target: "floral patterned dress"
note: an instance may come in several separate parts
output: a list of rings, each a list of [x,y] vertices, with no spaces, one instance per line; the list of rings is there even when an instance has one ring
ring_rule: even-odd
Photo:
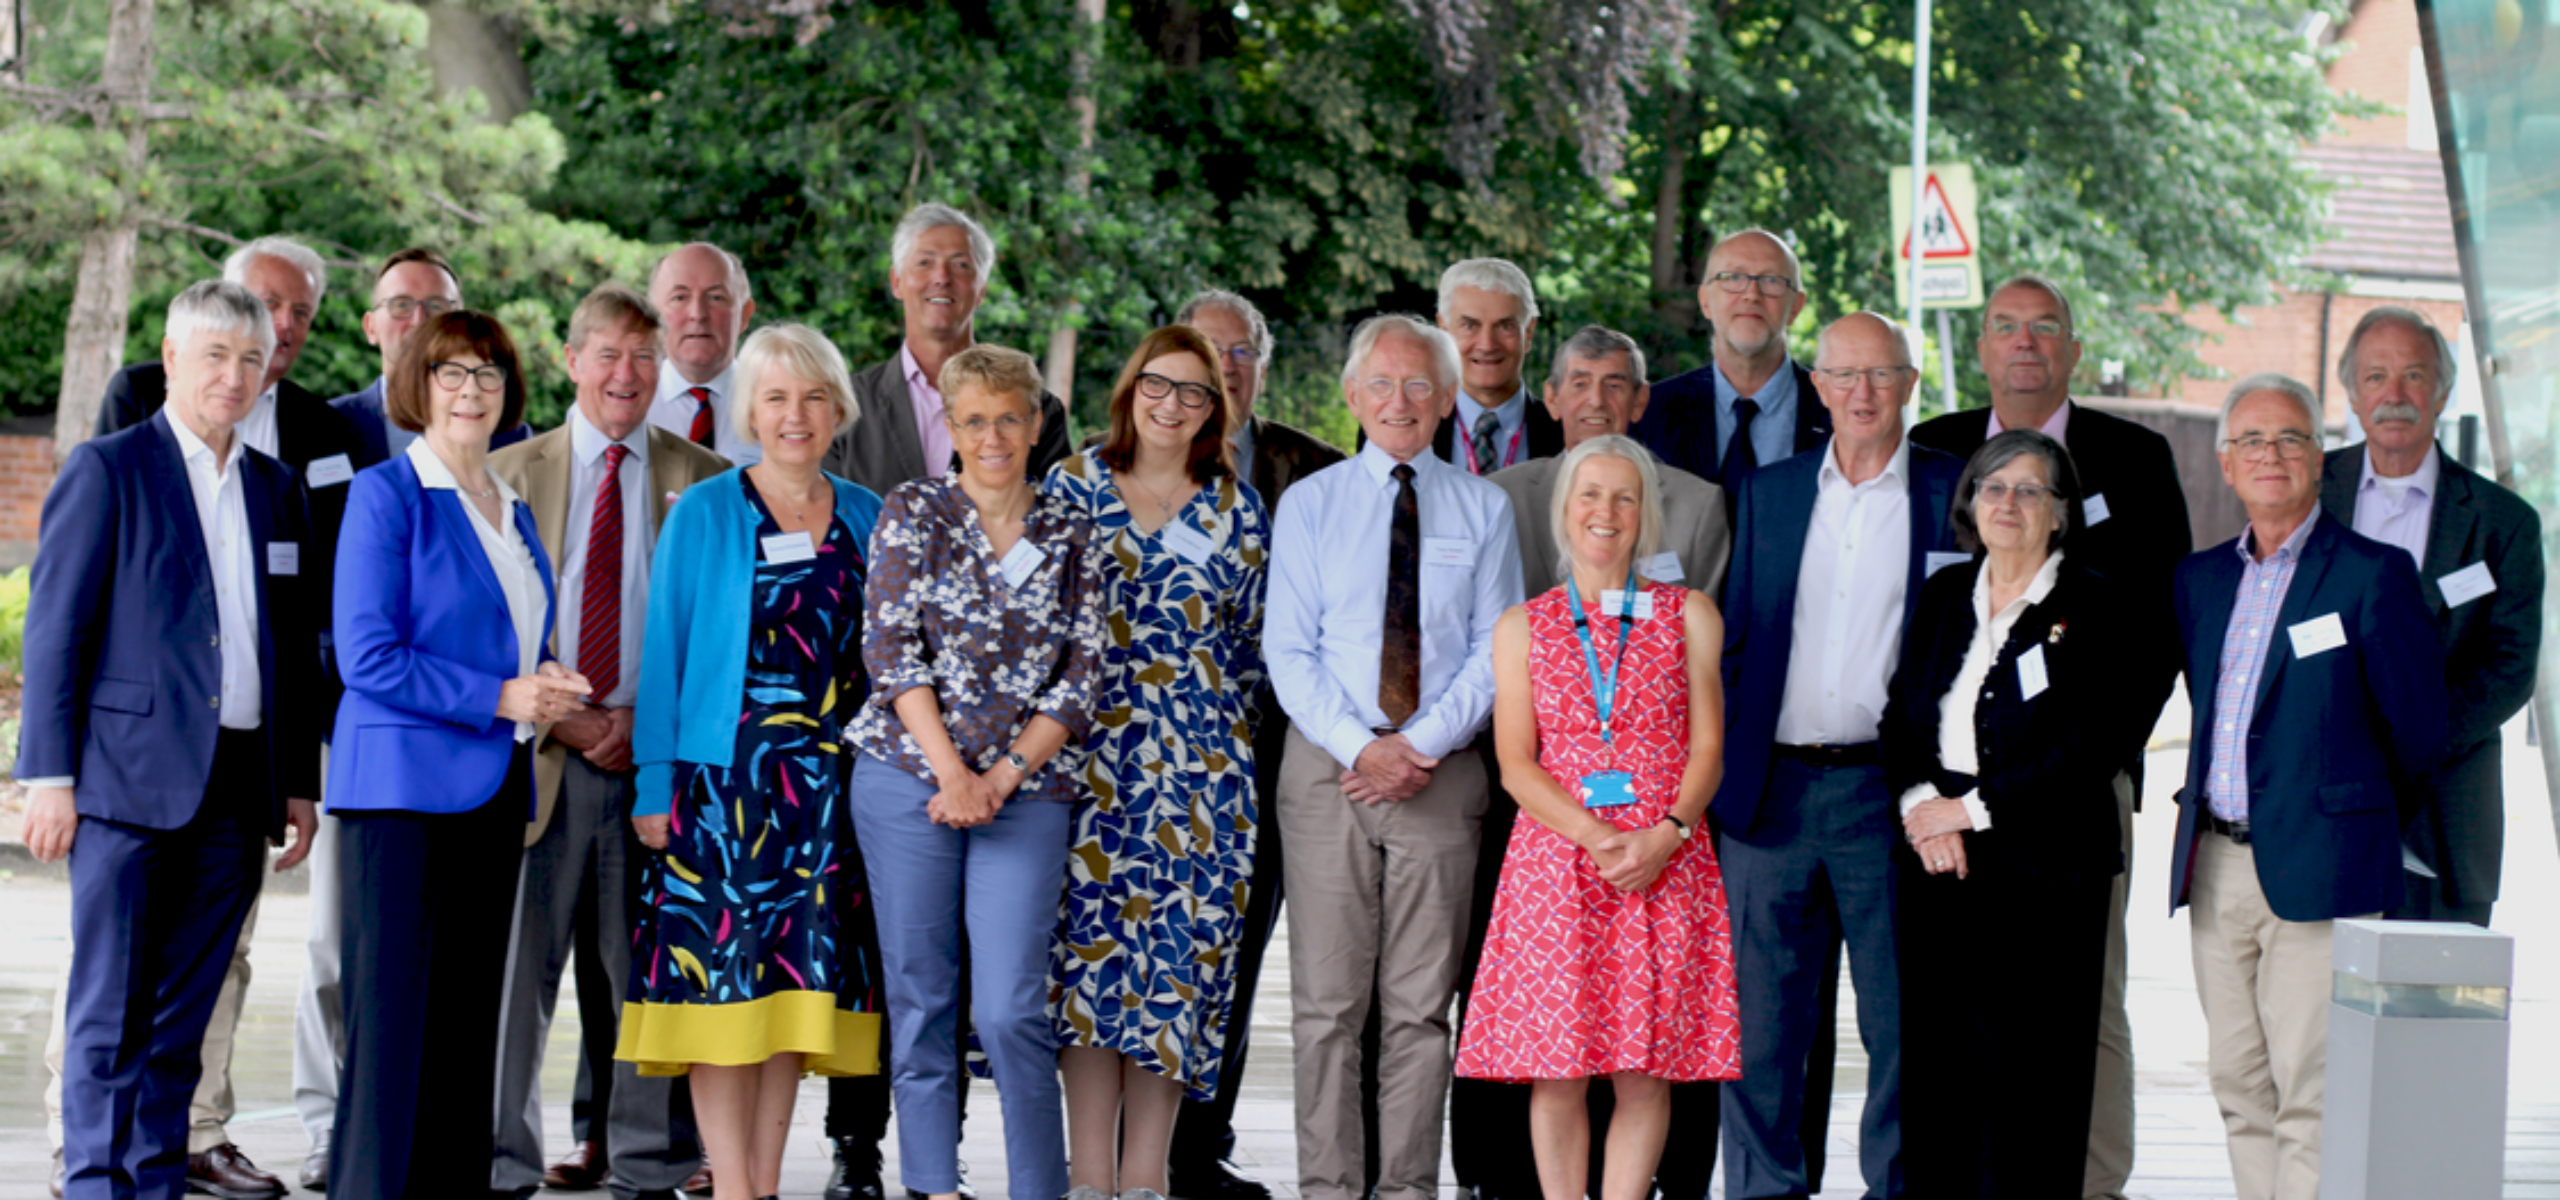
[[[840,723],[859,709],[868,691],[861,646],[865,562],[858,537],[834,520],[814,558],[786,563],[769,562],[762,547],[781,530],[750,482],[743,489],[759,520],[744,698],[731,768],[680,763],[667,849],[645,883],[633,954],[633,996],[623,1019],[624,1048],[645,1075],[682,1075],[692,1062],[747,1066],[788,1051],[805,1054],[807,1070],[824,1075],[876,1074],[882,1033],[877,938],[843,788],[849,770]]]
[[[1101,684],[1076,813],[1065,903],[1052,954],[1051,1009],[1062,1045],[1112,1049],[1207,1100],[1217,1086],[1235,978],[1235,958],[1254,854],[1257,819],[1249,697],[1264,672],[1259,650],[1268,529],[1260,499],[1232,476],[1205,487],[1154,533],[1137,528],[1110,469],[1091,451],[1053,467],[1044,488],[1090,512],[1105,560],[1101,579],[1108,622]]]

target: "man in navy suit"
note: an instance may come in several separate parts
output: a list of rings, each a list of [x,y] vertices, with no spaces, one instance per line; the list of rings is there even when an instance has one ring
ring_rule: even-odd
[[[1893,855],[1899,832],[1895,802],[1884,783],[1875,738],[1905,628],[1927,572],[1955,560],[1946,516],[1963,462],[1907,442],[1900,416],[1917,378],[1904,330],[1889,318],[1859,312],[1823,330],[1812,379],[1835,431],[1826,446],[1753,470],[1738,487],[1738,533],[1725,589],[1727,752],[1724,775],[1711,807],[1728,894],[1741,1010],[1743,1078],[1722,1090],[1722,1126],[1728,1199],[1809,1196],[1807,1078],[1817,1030],[1833,1020],[1819,999],[1825,975],[1844,948],[1856,983],[1859,1031],[1870,1062],[1859,1158],[1870,1198],[1902,1195],[1898,1101],[1899,1025]]]
[[[2420,814],[2449,732],[2444,658],[2409,555],[2321,514],[2319,405],[2305,384],[2268,373],[2242,380],[2226,398],[2218,440],[2222,472],[2250,514],[2239,537],[2186,558],[2175,577],[2175,611],[2184,640],[2193,725],[2170,879],[2172,911],[2190,905],[2193,967],[2209,1033],[2209,1077],[2224,1118],[2237,1195],[2243,1200],[2309,1200],[2317,1195],[2333,918],[2378,914],[2403,900],[2401,830]]]
[[[1713,360],[1709,365],[1654,384],[1647,412],[1630,432],[1666,463],[1734,491],[1743,473],[1819,446],[1831,431],[1828,410],[1817,400],[1811,379],[1788,355],[1787,329],[1805,305],[1800,266],[1792,249],[1777,235],[1755,227],[1727,236],[1712,249],[1698,295],[1700,306],[1713,325]],[[1737,430],[1749,433],[1737,442]]]
[[[75,1200],[179,1196],[188,1189],[188,1107],[202,1069],[202,1040],[257,885],[265,843],[296,831],[279,871],[300,861],[316,829],[319,643],[301,551],[311,536],[296,479],[281,463],[249,448],[237,427],[259,400],[275,338],[265,305],[237,284],[201,282],[171,303],[162,350],[168,399],[149,421],[76,448],[47,499],[24,637],[24,719],[17,773],[30,790],[26,843],[42,861],[71,860],[74,954],[68,987],[63,1100],[65,1190]]]
[[[412,246],[390,255],[378,271],[362,326],[368,342],[379,349],[383,372],[388,373],[410,334],[433,317],[465,307],[457,275],[449,263],[433,249]],[[385,413],[385,378],[381,375],[359,391],[335,398],[329,403],[352,421],[373,463],[405,450],[419,435],[392,425]],[[494,435],[489,448],[494,451],[525,440],[533,434],[530,426],[520,423]]]

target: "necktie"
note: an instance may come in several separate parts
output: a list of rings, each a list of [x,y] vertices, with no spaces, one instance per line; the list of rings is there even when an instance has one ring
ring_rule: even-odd
[[[620,605],[624,532],[623,492],[619,482],[619,468],[630,451],[619,443],[606,447],[605,464],[595,497],[583,573],[577,669],[591,684],[591,697],[599,701],[618,686],[621,652]]]
[[[1391,529],[1390,557],[1380,661],[1379,705],[1389,724],[1399,727],[1412,716],[1419,704],[1419,652],[1421,536],[1413,467],[1400,463],[1391,471],[1399,487]]]
[[[714,448],[714,416],[709,390],[703,387],[695,387],[688,390],[688,394],[695,400],[698,406],[687,436],[690,441],[706,448]]]
[[[1746,397],[1737,400],[1734,406],[1735,427],[1720,466],[1720,482],[1729,491],[1738,485],[1742,477],[1756,469],[1758,462],[1752,439],[1752,425],[1760,409],[1755,400]]]
[[[1474,425],[1473,434],[1473,455],[1476,475],[1491,475],[1502,466],[1502,457],[1497,441],[1499,430],[1499,419],[1495,413],[1489,410],[1480,414]]]

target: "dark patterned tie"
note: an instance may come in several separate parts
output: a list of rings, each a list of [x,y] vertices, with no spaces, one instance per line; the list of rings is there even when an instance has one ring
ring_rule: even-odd
[[[606,447],[603,472],[595,497],[582,581],[577,669],[590,683],[592,699],[600,701],[618,686],[621,651],[620,611],[624,532],[623,491],[619,483],[619,469],[630,451],[619,443]]]
[[[1389,725],[1400,727],[1418,709],[1420,686],[1419,649],[1421,537],[1413,467],[1400,463],[1391,470],[1399,485],[1391,530],[1390,557],[1380,659],[1379,705]]]
[[[698,408],[689,428],[688,439],[699,446],[712,449],[714,445],[714,416],[709,390],[703,387],[695,387],[688,390],[688,394],[697,402]]]
[[[1734,405],[1735,427],[1720,466],[1720,482],[1728,491],[1738,485],[1741,478],[1757,468],[1758,462],[1752,439],[1752,426],[1759,409],[1755,399],[1739,398]]]
[[[1479,476],[1489,475],[1502,468],[1502,456],[1497,441],[1500,425],[1498,416],[1489,410],[1480,414],[1474,425],[1472,448],[1475,471]]]

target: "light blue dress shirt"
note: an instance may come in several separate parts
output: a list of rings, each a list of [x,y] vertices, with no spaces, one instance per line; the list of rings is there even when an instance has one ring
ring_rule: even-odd
[[[1497,421],[1496,443],[1501,455],[1496,470],[1518,465],[1528,459],[1524,429],[1530,393],[1525,385],[1507,401],[1490,409]],[[1455,435],[1451,442],[1452,463],[1472,473],[1474,430],[1479,417],[1489,410],[1461,389],[1457,402]]]
[[[1751,430],[1757,464],[1767,465],[1795,455],[1796,412],[1800,402],[1819,403],[1818,398],[1800,398],[1793,361],[1786,360],[1753,398],[1760,408]],[[1719,435],[1716,461],[1722,462],[1736,425],[1735,405],[1742,395],[1729,381],[1719,364],[1713,368]]]

